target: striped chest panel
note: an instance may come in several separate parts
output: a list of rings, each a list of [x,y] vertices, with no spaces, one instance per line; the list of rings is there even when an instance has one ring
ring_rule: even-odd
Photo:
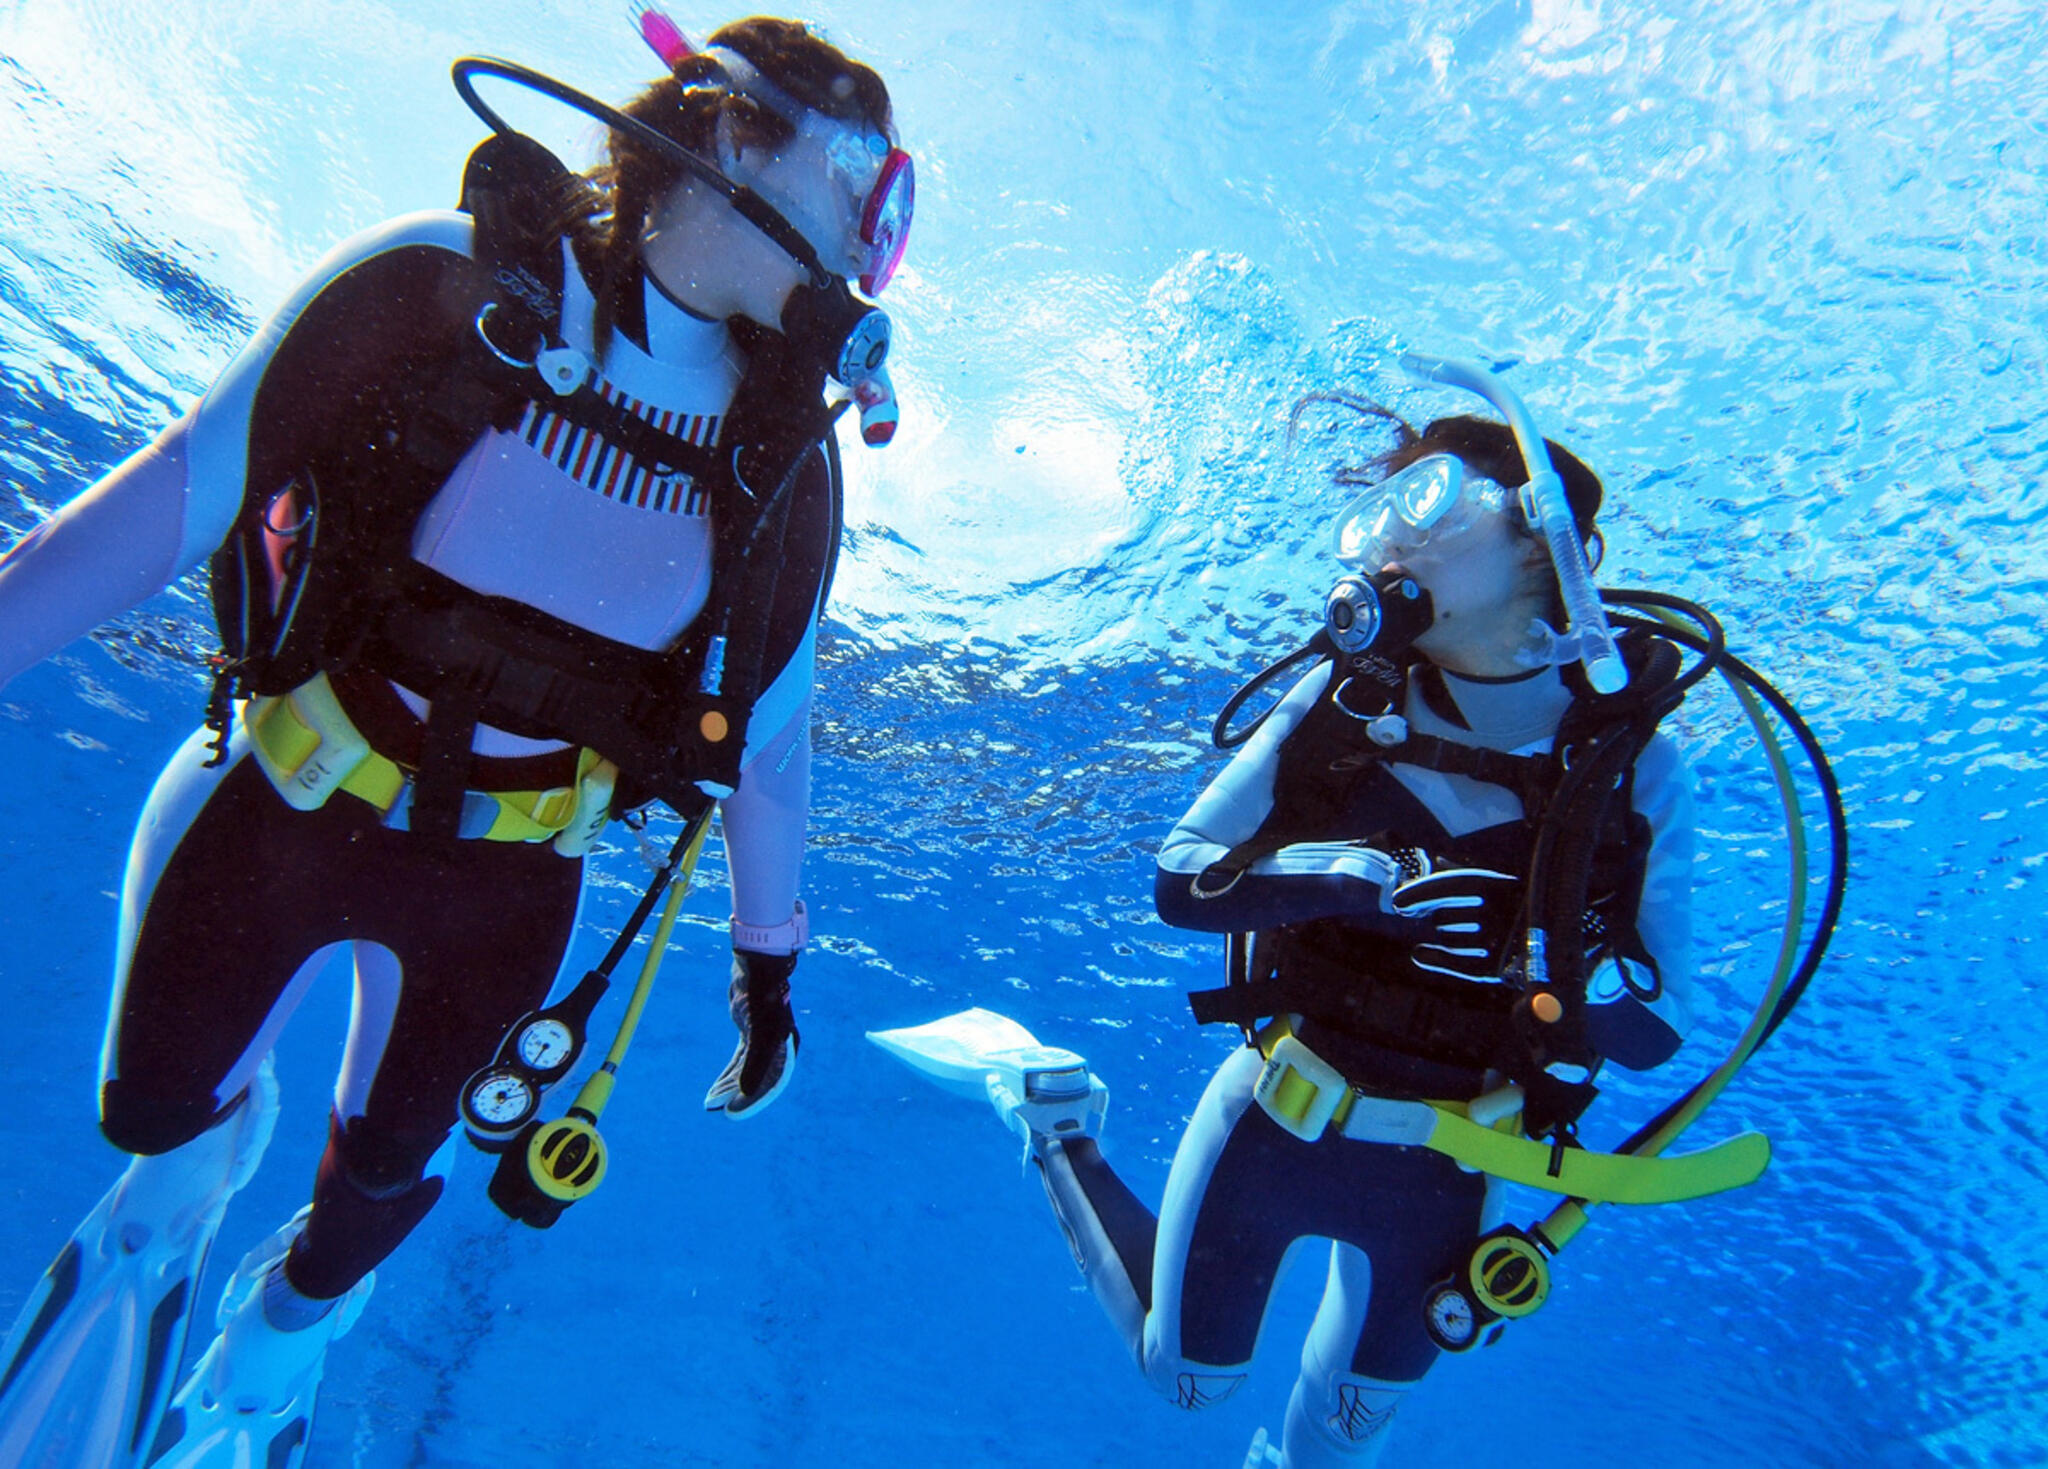
[[[688,474],[666,474],[642,464],[622,448],[605,440],[599,432],[574,425],[538,402],[529,402],[513,434],[574,481],[609,500],[657,512],[702,517],[710,512],[710,491]],[[607,400],[662,431],[696,445],[710,447],[718,444],[723,414],[693,414],[649,405],[606,380],[598,389]]]

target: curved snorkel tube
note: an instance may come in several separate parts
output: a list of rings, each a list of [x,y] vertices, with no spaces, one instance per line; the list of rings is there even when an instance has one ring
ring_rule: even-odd
[[[1483,398],[1502,414],[1516,438],[1529,477],[1521,492],[1524,514],[1542,535],[1554,567],[1566,613],[1567,628],[1553,637],[1553,662],[1579,661],[1592,688],[1603,695],[1618,692],[1627,684],[1627,672],[1609,628],[1561,478],[1552,465],[1542,434],[1520,398],[1488,370],[1474,363],[1407,352],[1400,356],[1400,366],[1415,378],[1461,388]]]
[[[463,57],[451,66],[452,82],[464,102],[484,124],[500,135],[517,132],[477,95],[473,78],[478,75],[497,77],[557,101],[651,147],[699,181],[721,194],[731,207],[808,273],[815,288],[827,289],[836,278],[822,264],[812,246],[786,218],[755,191],[731,179],[712,164],[655,129],[594,98],[530,68],[494,58]]]

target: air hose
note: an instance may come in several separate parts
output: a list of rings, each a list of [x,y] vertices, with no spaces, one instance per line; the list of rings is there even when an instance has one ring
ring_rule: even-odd
[[[566,1114],[555,1121],[530,1120],[502,1155],[487,1192],[507,1216],[536,1228],[550,1228],[569,1205],[586,1197],[602,1183],[608,1164],[608,1152],[596,1125],[612,1095],[619,1067],[629,1048],[650,995],[710,825],[708,807],[684,834],[685,846],[668,887],[666,901],[613,1043],[600,1067],[586,1080]],[[649,899],[660,889],[650,888]]]
[[[1670,1147],[1705,1111],[1796,1007],[1821,963],[1839,917],[1847,879],[1848,844],[1846,816],[1835,776],[1816,736],[1787,699],[1751,666],[1726,650],[1711,614],[1683,599],[1655,592],[1602,590],[1604,602],[1648,612],[1651,616],[1615,618],[1615,626],[1657,632],[1702,655],[1681,681],[1687,688],[1710,672],[1719,672],[1738,700],[1765,753],[1785,818],[1790,884],[1786,915],[1771,977],[1749,1021],[1727,1056],[1705,1076],[1630,1136],[1614,1151],[1642,1157],[1657,1156]],[[1479,1240],[1459,1275],[1430,1292],[1424,1307],[1431,1338],[1448,1350],[1474,1346],[1486,1325],[1531,1314],[1548,1297],[1548,1263],[1588,1224],[1591,1202],[1567,1198],[1528,1230],[1506,1225]],[[1804,811],[1784,747],[1767,715],[1766,705],[1792,733],[1818,782],[1826,814],[1830,848],[1824,900],[1812,934],[1803,941],[1810,862]],[[1704,635],[1686,628],[1685,621],[1707,630]]]

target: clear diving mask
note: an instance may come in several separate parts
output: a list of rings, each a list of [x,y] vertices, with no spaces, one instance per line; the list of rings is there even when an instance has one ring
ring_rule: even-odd
[[[877,297],[894,275],[906,249],[915,201],[915,172],[911,157],[882,134],[809,108],[759,71],[746,58],[728,47],[710,46],[702,53],[718,62],[734,90],[774,112],[795,130],[799,142],[813,146],[824,158],[842,205],[838,220],[812,222],[836,230],[841,241],[857,241],[862,262],[858,278],[862,293]],[[821,256],[830,259],[832,241],[813,241]]]
[[[1485,518],[1511,516],[1516,530],[1528,533],[1509,491],[1491,481],[1468,473],[1461,459],[1441,453],[1418,460],[1361,493],[1340,514],[1332,540],[1335,558],[1352,571],[1374,573],[1403,554],[1460,537]]]

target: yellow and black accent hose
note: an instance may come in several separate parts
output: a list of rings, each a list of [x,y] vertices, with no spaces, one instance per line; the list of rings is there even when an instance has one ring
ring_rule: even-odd
[[[1762,675],[1734,655],[1721,650],[1714,665],[1736,695],[1766,755],[1785,816],[1789,873],[1788,904],[1772,975],[1749,1023],[1726,1058],[1711,1072],[1629,1137],[1617,1151],[1645,1157],[1660,1154],[1692,1125],[1792,1012],[1821,963],[1840,911],[1846,886],[1848,841],[1846,816],[1832,769],[1813,732],[1790,704]],[[1784,748],[1765,713],[1766,704],[1793,734],[1812,768],[1821,791],[1830,839],[1829,867],[1823,904],[1812,935],[1802,944],[1810,869],[1805,817]],[[1660,620],[1662,633],[1699,650],[1702,642],[1683,630],[1675,614],[1689,614],[1692,608],[1679,599],[1646,592],[1609,593],[1611,601],[1647,609]],[[1545,1218],[1535,1231],[1554,1255],[1585,1225],[1587,1203],[1568,1199]]]
[[[564,1117],[551,1121],[531,1120],[502,1155],[488,1189],[489,1198],[509,1217],[536,1228],[550,1228],[569,1205],[586,1197],[602,1183],[608,1167],[608,1151],[596,1125],[612,1095],[619,1067],[630,1045],[650,995],[710,826],[709,805],[685,830],[621,938],[627,943],[665,886],[667,899],[615,1038],[602,1064],[585,1082]]]
[[[1819,968],[1839,916],[1847,881],[1848,841],[1846,817],[1835,776],[1817,738],[1789,701],[1753,668],[1725,649],[1713,618],[1692,603],[1666,594],[1632,590],[1601,592],[1606,602],[1650,613],[1649,618],[1615,618],[1616,626],[1653,630],[1702,655],[1693,677],[1717,671],[1735,694],[1766,756],[1785,816],[1790,894],[1773,972],[1752,1017],[1730,1052],[1715,1068],[1624,1141],[1615,1153],[1640,1158],[1659,1157],[1695,1122],[1791,1013]],[[1486,1325],[1536,1309],[1548,1292],[1547,1258],[1555,1257],[1587,1224],[1592,1201],[1568,1197],[1525,1231],[1507,1225],[1477,1242],[1463,1274],[1433,1291],[1425,1310],[1432,1338],[1445,1349],[1461,1350],[1478,1342]],[[1765,708],[1793,734],[1811,768],[1824,804],[1830,850],[1824,898],[1811,935],[1804,934],[1811,869],[1805,816],[1787,755]],[[1532,1303],[1523,1304],[1531,1277],[1541,1282]],[[1496,1292],[1493,1283],[1512,1279],[1519,1288]]]

